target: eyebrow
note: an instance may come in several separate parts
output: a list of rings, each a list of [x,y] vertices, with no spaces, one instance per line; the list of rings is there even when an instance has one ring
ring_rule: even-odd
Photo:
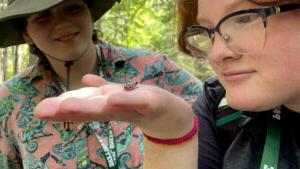
[[[225,7],[225,11],[227,11],[228,12],[228,11],[232,11],[237,8],[237,7],[241,5],[241,3],[244,3],[245,1],[252,2],[248,0],[233,0],[236,1],[231,3],[233,4],[229,4],[229,5]],[[230,13],[232,12],[229,12]]]
[[[248,0],[227,0],[225,1],[230,1],[232,2],[224,7],[224,11],[225,13],[223,17],[229,14],[233,11],[239,6],[242,5],[240,4],[246,1],[250,1]],[[204,17],[203,18],[200,12],[199,13],[196,18],[197,23],[203,25],[201,24],[208,25],[214,25],[210,20]],[[220,19],[222,19],[221,17]]]

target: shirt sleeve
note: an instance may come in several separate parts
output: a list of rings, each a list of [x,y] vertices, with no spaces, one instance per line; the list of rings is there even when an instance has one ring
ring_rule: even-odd
[[[185,70],[181,68],[176,64],[165,56],[167,58],[165,61],[166,65],[166,80],[167,84],[171,85],[175,85],[174,88],[175,88],[174,93],[180,96],[189,102],[192,103],[195,101],[201,91],[202,85],[203,85],[202,81],[197,78],[189,73]]]
[[[213,103],[209,102],[209,100],[206,95],[207,95],[207,91],[203,90],[203,91],[193,105],[193,109],[199,120],[199,128],[198,141],[199,139],[198,148],[198,168],[201,169],[221,169],[223,164],[223,155],[218,138],[216,125],[215,124],[215,117],[211,107]]]
[[[196,99],[201,90],[202,86],[202,81],[197,78],[178,66],[165,55],[157,53],[158,54],[152,54],[145,58],[139,58],[145,60],[144,64],[144,77],[141,82],[152,83],[151,85],[155,85],[169,91],[170,92],[183,98],[190,103],[193,103]]]
[[[200,80],[181,68],[168,58],[168,56],[164,54],[150,51],[146,49],[130,48],[118,47],[107,44],[105,42],[101,42],[100,47],[103,52],[103,58],[110,69],[105,69],[108,73],[110,81],[119,83],[123,83],[129,79],[137,81],[143,84],[151,85],[159,87],[164,89],[172,93],[181,97],[187,101],[192,104],[196,99],[201,90],[202,84],[201,80]]]
[[[13,138],[14,138],[14,136],[12,130],[10,126],[11,114],[14,109],[15,103],[14,105],[15,101],[14,97],[9,94],[7,89],[5,87],[1,87],[0,90],[0,168],[3,169],[11,169],[9,168],[17,169],[22,168],[22,164],[17,152],[18,152],[18,149]]]
[[[21,162],[20,158],[17,155],[16,151],[12,149],[11,141],[9,140],[7,136],[5,136],[6,134],[5,135],[2,129],[0,132],[0,168],[3,169],[11,169],[9,168],[16,169],[21,169],[23,168]]]

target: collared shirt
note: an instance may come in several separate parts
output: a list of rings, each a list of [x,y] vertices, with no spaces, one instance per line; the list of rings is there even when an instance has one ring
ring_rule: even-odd
[[[107,164],[104,151],[96,136],[100,136],[104,143],[108,143],[108,124],[112,127],[116,145],[117,157],[119,168],[142,168],[143,156],[143,136],[141,131],[134,125],[126,122],[112,121],[108,123],[104,123],[93,121],[87,122],[94,127],[85,126],[81,128],[72,127],[67,131],[63,123],[36,119],[32,112],[35,106],[42,100],[49,97],[57,96],[62,93],[61,89],[56,81],[56,75],[40,62],[38,64],[15,76],[4,84],[0,89],[0,169],[13,168],[23,168],[28,169],[47,168],[51,169],[72,168],[86,169],[87,168],[107,168]],[[129,79],[145,84],[158,86],[182,97],[189,102],[193,102],[200,91],[202,83],[185,71],[181,69],[164,55],[147,51],[142,49],[131,49],[113,46],[103,42],[101,42],[95,46],[101,51],[101,59],[99,66],[103,71],[104,77],[109,81],[119,83],[124,83]]]

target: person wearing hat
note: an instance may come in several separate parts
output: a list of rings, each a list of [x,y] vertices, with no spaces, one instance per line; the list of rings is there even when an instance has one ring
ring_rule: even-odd
[[[97,39],[93,41],[93,22],[100,18],[116,1],[110,0],[10,0],[6,9],[0,13],[0,47],[6,47],[26,43],[30,46],[31,52],[39,57],[38,63],[7,81],[0,89],[0,168],[112,168],[143,168],[143,133],[137,125],[149,124],[149,120],[139,123],[121,122],[126,121],[132,122],[137,117],[133,114],[126,119],[120,119],[117,114],[113,119],[103,117],[91,122],[92,118],[87,117],[77,121],[69,120],[66,116],[53,121],[41,120],[34,116],[33,111],[40,102],[50,97],[61,96],[69,96],[72,91],[66,92],[84,87],[80,80],[86,74],[100,75],[107,83],[123,83],[123,90],[129,93],[135,88],[137,83],[157,86],[183,98],[181,102],[192,102],[200,91],[201,82],[177,66],[164,55],[140,49],[131,49],[115,46]],[[89,87],[78,90],[82,92],[75,97],[84,98],[97,91],[97,87]],[[84,77],[84,82],[88,85],[90,80],[95,80],[92,75]],[[191,119],[182,119],[179,124],[189,121]],[[147,130],[158,130],[152,125]],[[56,107],[48,106],[45,110],[51,110]],[[156,119],[161,119],[160,114],[155,114]],[[159,122],[168,122],[165,117]],[[113,92],[114,87],[108,91]],[[79,105],[72,105],[74,108]]]

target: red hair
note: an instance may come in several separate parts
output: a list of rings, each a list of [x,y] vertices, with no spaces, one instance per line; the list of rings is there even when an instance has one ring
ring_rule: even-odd
[[[186,28],[195,24],[197,24],[196,20],[198,11],[198,0],[178,0],[179,21],[178,32],[178,42],[180,50],[187,54],[192,55],[186,47],[186,44],[184,38],[184,32]],[[298,3],[300,3],[300,0],[248,0],[259,5],[270,6],[272,6],[278,4]]]

